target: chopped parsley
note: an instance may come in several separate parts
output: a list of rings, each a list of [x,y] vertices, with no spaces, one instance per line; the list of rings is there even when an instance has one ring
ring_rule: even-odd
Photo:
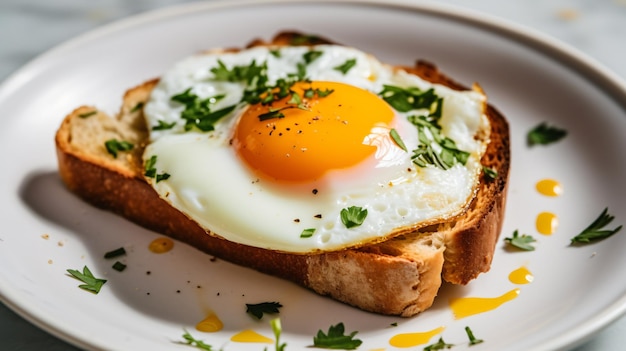
[[[533,243],[537,241],[531,236],[526,234],[519,236],[518,230],[514,230],[512,237],[504,238],[504,241],[508,244],[519,249],[526,251],[534,251],[535,247],[531,245]]]
[[[185,130],[188,131],[195,127],[204,132],[214,130],[214,125],[223,117],[227,115],[235,109],[236,105],[228,106],[213,112],[211,106],[224,97],[224,95],[218,95],[202,99],[191,92],[191,88],[188,88],[187,90],[171,97],[171,100],[183,104],[185,107],[181,114],[181,118],[185,120]]]
[[[155,178],[155,179],[157,183],[170,177],[170,174],[166,173],[157,174],[157,169],[156,171],[155,165],[157,160],[157,156],[153,155],[145,164],[145,171],[144,176],[151,178]]]
[[[138,111],[143,108],[144,104],[144,102],[138,102],[130,111],[130,113],[133,113]]]
[[[358,332],[355,331],[345,336],[345,328],[343,323],[339,323],[334,326],[330,325],[328,332],[325,334],[321,329],[313,339],[314,347],[328,349],[356,350],[362,343],[362,341],[354,338]]]
[[[290,41],[290,45],[297,45],[310,44],[320,40],[319,36],[313,35],[308,34],[310,35],[301,34],[303,35],[298,35],[293,37]]]
[[[477,339],[474,335],[472,331],[468,325],[467,327],[466,325],[465,330],[469,339],[469,342],[470,346],[478,344],[484,342],[482,339]]]
[[[303,58],[305,62],[305,64],[309,64],[324,54],[323,53],[322,51],[318,51],[313,50],[306,52],[303,56]]]
[[[408,150],[400,136],[396,130],[392,128],[390,131],[390,136],[397,146],[404,150],[408,152]]]
[[[120,247],[120,248],[107,252],[104,254],[104,258],[107,259],[113,258],[125,255],[126,253],[124,247]]]
[[[178,342],[182,344],[191,346],[201,350],[210,351],[214,351],[213,347],[211,345],[207,344],[201,340],[196,339],[186,330],[183,331],[185,332],[182,336],[185,341],[183,342]]]
[[[408,112],[414,110],[427,110],[427,113],[419,116],[412,115],[407,118],[418,130],[419,143],[412,156],[413,163],[420,167],[431,165],[445,170],[449,169],[457,163],[465,164],[470,154],[457,148],[455,141],[443,135],[439,121],[442,115],[443,99],[434,93],[434,88],[423,91],[415,87],[403,88],[384,84],[383,91],[378,94],[398,112]],[[438,152],[432,145],[437,144]]]
[[[176,122],[168,123],[167,123],[161,120],[158,121],[158,125],[152,127],[153,132],[154,131],[171,129],[172,128],[176,125]]]
[[[494,169],[489,167],[483,166],[482,165],[482,169],[485,176],[492,180],[497,178],[498,176],[498,172]]]
[[[335,67],[334,66],[334,70],[340,71],[343,75],[347,74],[349,70],[355,66],[356,64],[356,60],[354,57],[353,59],[349,59],[347,60],[342,64]]]
[[[116,159],[118,155],[118,152],[123,151],[129,151],[133,149],[134,145],[131,143],[124,141],[119,141],[116,139],[110,139],[105,142],[105,147],[108,153],[112,155]]]
[[[281,58],[282,55],[280,50],[278,49],[274,49],[269,51],[271,55],[277,58]]]
[[[347,208],[342,209],[340,213],[340,217],[343,224],[348,228],[356,227],[362,225],[362,224],[367,216],[368,210],[361,207],[356,206],[352,206]]]
[[[428,346],[423,349],[425,351],[433,351],[438,350],[449,349],[453,347],[455,345],[445,343],[442,337],[440,337],[438,341],[435,343]]]
[[[594,242],[603,239],[608,238],[622,229],[622,224],[613,229],[602,229],[613,221],[614,217],[608,213],[608,208],[605,208],[597,218],[587,227],[579,234],[572,238],[571,241],[572,244],[586,244]]]
[[[73,277],[79,280],[85,284],[79,285],[79,288],[93,293],[98,294],[101,288],[107,281],[107,280],[102,279],[94,277],[92,273],[87,266],[84,266],[82,273],[80,271],[71,269],[67,269],[67,272]]]
[[[527,135],[527,143],[529,146],[538,145],[545,145],[556,142],[563,138],[567,135],[566,131],[557,127],[551,126],[544,122],[543,122],[538,125],[529,131]]]
[[[121,262],[117,261],[113,264],[112,268],[117,271],[120,272],[124,271],[127,266]]]
[[[279,308],[284,307],[280,303],[276,302],[262,302],[264,303],[252,304],[246,304],[247,309],[246,312],[251,315],[260,320],[264,314],[275,314],[279,313]]]
[[[314,228],[307,228],[302,231],[300,235],[300,238],[307,238],[312,237],[315,232],[316,229]]]
[[[79,114],[78,117],[82,118],[84,119],[94,115],[97,114],[97,110],[92,110],[94,111],[91,111]]]

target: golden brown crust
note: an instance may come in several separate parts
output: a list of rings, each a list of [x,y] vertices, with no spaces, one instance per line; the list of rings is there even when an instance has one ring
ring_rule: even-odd
[[[368,311],[391,315],[411,316],[431,306],[443,279],[456,284],[464,284],[489,269],[504,214],[504,208],[509,167],[509,145],[508,126],[501,114],[489,105],[487,112],[491,126],[491,141],[482,162],[485,166],[494,168],[500,176],[494,180],[483,179],[469,211],[454,221],[422,229],[418,232],[398,237],[382,243],[355,249],[312,255],[287,254],[234,243],[209,234],[180,212],[167,204],[142,178],[141,156],[147,135],[141,108],[135,108],[147,99],[157,80],[153,80],[128,91],[117,119],[112,119],[100,112],[87,118],[79,117],[87,111],[94,111],[93,107],[81,107],[66,117],[56,134],[56,143],[60,175],[69,189],[90,203],[119,214],[143,226],[185,242],[207,253],[250,268],[287,279],[325,295]],[[136,149],[124,157],[112,158],[102,147],[102,140],[113,136],[128,138],[136,144]],[[421,61],[410,71],[434,83],[439,83],[460,90],[465,88],[441,74],[434,65]],[[270,42],[275,45],[309,45],[331,42],[323,38],[306,36],[293,32],[283,32]],[[89,128],[101,129],[100,141],[89,141],[89,148],[95,144],[99,148],[85,149],[86,142],[78,137]],[[264,45],[269,44],[258,40],[250,45]]]

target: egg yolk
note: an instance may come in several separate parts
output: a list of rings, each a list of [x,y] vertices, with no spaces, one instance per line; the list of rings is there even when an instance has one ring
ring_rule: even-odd
[[[238,154],[250,168],[262,176],[278,181],[291,182],[303,182],[317,180],[330,170],[349,168],[372,156],[377,151],[375,146],[364,144],[364,140],[372,133],[373,128],[390,125],[395,114],[388,104],[371,92],[344,83],[315,81],[295,83],[291,88],[291,94],[286,97],[268,104],[261,103],[249,106],[242,116],[236,128],[233,139],[233,144]]]

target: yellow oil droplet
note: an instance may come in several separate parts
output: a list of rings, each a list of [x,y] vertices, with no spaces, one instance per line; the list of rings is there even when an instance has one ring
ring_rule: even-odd
[[[398,334],[394,336],[389,340],[389,344],[394,347],[405,348],[412,347],[428,343],[432,337],[440,333],[444,330],[444,327],[438,327],[438,328],[425,332],[408,333]]]
[[[536,188],[539,193],[546,196],[551,196],[553,197],[562,195],[563,190],[562,185],[558,181],[551,179],[543,179],[536,184]]]
[[[215,332],[220,331],[223,327],[223,323],[216,314],[211,312],[207,316],[207,317],[198,323],[197,323],[195,328],[199,331],[204,332]]]
[[[542,212],[537,216],[536,223],[536,227],[538,232],[545,235],[549,235],[553,234],[556,230],[558,226],[558,219],[556,215],[552,213],[548,212]]]
[[[174,242],[171,238],[162,237],[154,240],[149,244],[149,249],[151,252],[160,254],[161,253],[165,253],[171,250],[172,250],[173,246],[174,246]]]
[[[270,344],[275,343],[273,339],[266,337],[252,330],[245,330],[232,336],[230,340],[234,342],[247,343],[266,343]]]
[[[510,273],[508,278],[512,283],[521,285],[524,284],[528,284],[532,282],[534,278],[531,272],[525,267],[520,267]]]
[[[493,310],[497,308],[501,305],[516,298],[520,294],[520,289],[514,289],[498,297],[492,298],[485,298],[473,297],[452,299],[450,302],[450,306],[457,320],[473,315]]]

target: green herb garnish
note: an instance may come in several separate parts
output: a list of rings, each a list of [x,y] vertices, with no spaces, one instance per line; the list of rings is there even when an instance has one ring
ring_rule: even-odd
[[[348,228],[359,226],[363,223],[368,214],[368,210],[361,207],[351,206],[352,207],[345,208],[341,210],[340,215],[342,223]]]
[[[514,230],[512,237],[508,238],[503,238],[505,242],[519,249],[527,251],[533,251],[536,249],[530,244],[537,241],[531,236],[526,234],[519,236],[518,230]]]
[[[321,51],[316,51],[312,50],[307,52],[303,55],[303,58],[305,62],[307,65],[309,64],[321,56],[324,53]]]
[[[605,208],[599,216],[586,228],[582,232],[571,239],[571,244],[586,244],[594,242],[603,239],[608,238],[622,229],[622,224],[611,230],[604,230],[602,229],[613,221],[614,217],[608,213],[608,208]]]
[[[138,102],[130,111],[130,113],[133,113],[139,110],[144,107],[144,102]]]
[[[337,325],[329,327],[328,333],[326,335],[321,329],[313,339],[314,347],[328,349],[356,350],[362,343],[362,341],[353,337],[359,332],[353,332],[348,335],[345,335],[344,323],[338,323]]]
[[[434,89],[423,91],[415,87],[402,88],[400,87],[388,85],[383,85],[383,91],[379,93],[384,100],[396,110],[400,112],[408,112],[412,110],[423,109],[428,109],[430,115],[434,115],[441,116],[441,105],[442,98],[440,98],[435,94]]]
[[[78,117],[83,118],[87,118],[96,114],[98,113],[96,112],[98,111],[95,110],[91,111],[79,114]]]
[[[284,351],[287,345],[286,343],[280,343],[280,338],[282,330],[282,328],[281,323],[279,318],[277,318],[270,321],[270,324],[275,337],[275,351]]]
[[[161,120],[159,120],[157,126],[153,126],[152,129],[154,131],[171,129],[172,128],[176,125],[176,122],[168,123],[165,122]]]
[[[471,345],[469,346],[474,345],[484,342],[483,341],[482,339],[478,339],[474,336],[472,331],[469,327],[468,325],[467,327],[466,325],[465,330],[469,339],[469,343]]]
[[[151,178],[155,178],[155,179],[157,183],[170,177],[170,174],[166,173],[157,174],[157,171],[155,165],[157,160],[157,156],[153,155],[150,159],[146,161],[145,166],[145,171],[144,176]]]
[[[196,348],[199,349],[207,351],[214,351],[214,350],[211,345],[207,344],[204,342],[200,340],[196,339],[186,330],[184,330],[185,332],[182,336],[185,341],[186,342],[178,342],[182,344],[191,346]]]
[[[498,177],[498,173],[495,169],[484,166],[482,166],[483,173],[489,178],[492,179],[492,180],[497,178]]]
[[[300,235],[300,238],[307,238],[312,237],[316,229],[314,228],[307,228],[302,231]]]
[[[264,303],[252,304],[246,304],[247,309],[246,312],[251,315],[260,320],[264,314],[275,314],[279,313],[279,308],[284,307],[280,303],[276,302],[262,302]]]
[[[396,130],[392,128],[390,131],[390,135],[394,142],[402,149],[407,152],[408,152],[408,150],[400,136]]]
[[[269,51],[271,55],[277,58],[280,58],[281,56],[281,51],[278,49],[274,49]]]
[[[108,153],[112,155],[116,159],[118,155],[118,152],[123,151],[128,151],[133,149],[134,145],[131,143],[124,141],[119,141],[116,139],[110,139],[105,142],[105,147]]]
[[[124,247],[120,247],[120,248],[107,252],[104,254],[104,258],[107,259],[113,258],[125,255],[126,253]]]
[[[290,40],[290,45],[295,45],[310,44],[320,40],[319,36],[313,35],[297,35]]]
[[[538,125],[528,132],[527,137],[527,143],[529,146],[538,145],[544,145],[556,142],[561,139],[565,137],[568,133],[564,130],[553,126],[549,126],[547,123],[543,122]]]
[[[345,75],[348,71],[356,65],[356,60],[354,57],[353,59],[349,59],[347,60],[342,64],[338,66],[334,67],[334,70],[340,71],[341,73]]]
[[[107,281],[103,279],[95,278],[87,266],[84,266],[82,274],[79,270],[67,269],[67,272],[73,277],[79,280],[85,284],[79,285],[79,288],[93,293],[98,294],[101,288]]]
[[[237,105],[231,105],[216,111],[212,111],[211,106],[224,97],[224,95],[218,95],[202,99],[191,92],[191,88],[188,88],[187,90],[171,97],[171,100],[183,104],[185,107],[181,114],[181,118],[186,121],[185,130],[188,131],[195,127],[205,132],[214,130],[214,125],[223,117],[227,115],[235,109]]]
[[[433,351],[438,350],[449,349],[453,347],[455,345],[445,343],[442,337],[441,336],[437,342],[428,346],[423,349],[425,351]]]
[[[118,261],[117,261],[113,264],[112,268],[117,271],[120,272],[124,271],[127,266],[124,264]]]

